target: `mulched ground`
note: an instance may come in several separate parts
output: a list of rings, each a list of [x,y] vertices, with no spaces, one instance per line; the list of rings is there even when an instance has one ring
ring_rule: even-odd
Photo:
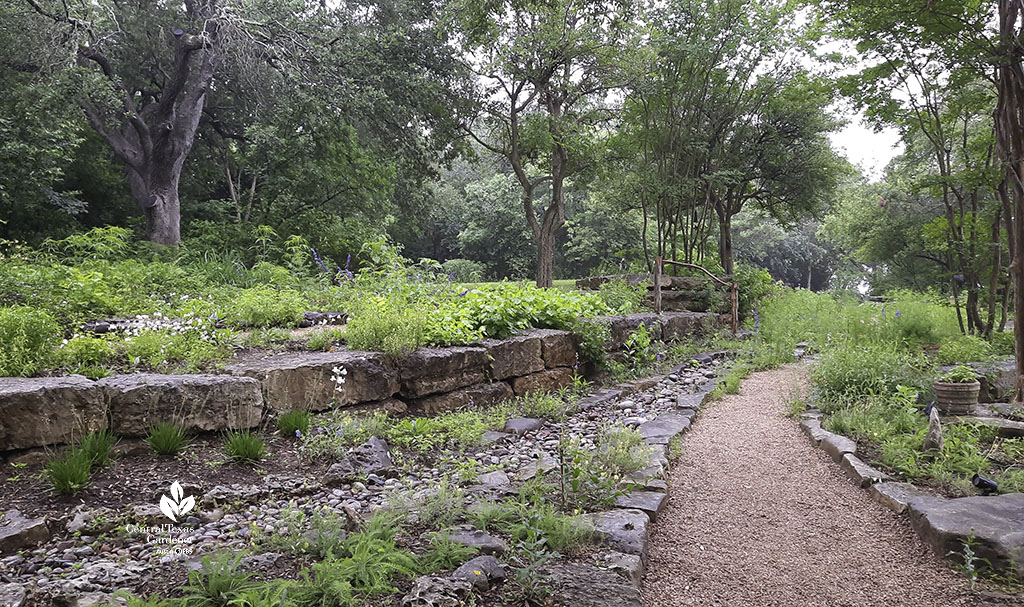
[[[871,500],[867,492],[853,486],[825,453],[810,446],[796,422],[784,416],[791,394],[806,383],[804,366],[791,365],[778,370],[754,374],[743,384],[741,392],[703,410],[691,433],[683,439],[683,453],[672,470],[670,503],[654,527],[650,560],[643,593],[646,607],[676,607],[685,605],[786,606],[963,606],[979,604],[964,578],[922,543],[904,520]]]

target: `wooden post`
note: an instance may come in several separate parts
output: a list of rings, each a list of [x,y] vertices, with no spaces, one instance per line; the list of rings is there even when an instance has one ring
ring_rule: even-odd
[[[662,295],[661,288],[662,266],[663,265],[661,256],[657,256],[655,260],[654,277],[654,309],[655,313],[660,314],[662,313]]]
[[[733,281],[731,288],[731,328],[733,336],[737,335],[739,330],[738,323],[738,283]]]

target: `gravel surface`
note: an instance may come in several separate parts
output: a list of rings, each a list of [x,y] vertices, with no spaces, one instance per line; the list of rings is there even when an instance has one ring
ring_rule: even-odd
[[[710,405],[698,419],[692,432],[682,440],[683,454],[673,467],[671,498],[653,533],[648,573],[644,582],[644,604],[648,607],[673,607],[682,605],[861,606],[951,606],[974,605],[964,578],[938,559],[915,535],[908,523],[872,501],[867,492],[854,487],[826,454],[811,447],[795,422],[785,416],[788,399],[805,385],[806,367],[790,365],[778,370],[754,374],[743,383],[741,393]]]

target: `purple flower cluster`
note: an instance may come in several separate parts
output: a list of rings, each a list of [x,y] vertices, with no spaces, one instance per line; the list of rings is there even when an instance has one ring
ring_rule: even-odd
[[[328,270],[322,259],[314,248],[310,246],[310,250],[316,263],[320,267],[323,272],[328,272]]]

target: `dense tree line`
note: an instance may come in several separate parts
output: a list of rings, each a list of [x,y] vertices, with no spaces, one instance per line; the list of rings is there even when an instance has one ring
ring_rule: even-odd
[[[385,232],[414,256],[468,260],[462,266],[484,278],[531,277],[539,282],[606,269],[644,269],[657,255],[704,262],[732,272],[732,217],[750,205],[783,222],[824,209],[835,181],[836,163],[823,135],[837,124],[825,111],[830,89],[799,60],[810,41],[810,28],[794,26],[795,5],[784,1],[678,0],[667,3],[594,3],[575,0],[492,2],[417,0],[240,3],[229,0],[142,3],[19,0],[0,7],[0,80],[9,94],[0,100],[1,236],[33,242],[98,225],[130,225],[154,244],[245,252],[258,225],[305,237],[331,258],[341,258]]]

